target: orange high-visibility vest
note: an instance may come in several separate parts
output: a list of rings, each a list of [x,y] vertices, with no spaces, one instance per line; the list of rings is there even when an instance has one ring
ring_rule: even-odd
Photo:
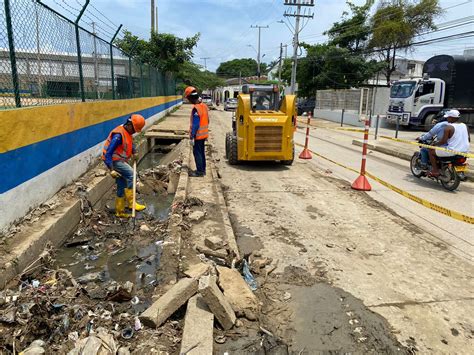
[[[132,153],[133,140],[132,135],[127,132],[122,124],[111,131],[104,145],[102,159],[105,160],[105,155],[110,144],[113,134],[121,134],[122,139],[122,143],[116,149],[113,154],[112,159],[114,161],[126,161],[131,157]]]
[[[197,131],[195,139],[198,140],[208,139],[208,123],[209,125],[208,109],[207,105],[203,103],[200,103],[193,106],[193,107],[197,112],[200,118],[200,122],[199,127]],[[192,131],[193,115],[193,111],[191,111],[190,124],[190,134]]]

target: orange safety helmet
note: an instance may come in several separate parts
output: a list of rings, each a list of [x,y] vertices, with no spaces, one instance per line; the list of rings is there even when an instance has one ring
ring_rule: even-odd
[[[197,92],[197,89],[195,87],[189,86],[185,88],[184,95],[187,99],[193,92]]]
[[[137,133],[142,131],[142,130],[145,125],[145,120],[143,116],[139,114],[132,114],[129,119],[130,122],[131,120],[134,129]]]

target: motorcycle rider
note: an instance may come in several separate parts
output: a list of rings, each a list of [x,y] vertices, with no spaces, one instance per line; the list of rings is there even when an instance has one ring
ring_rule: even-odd
[[[415,139],[418,141],[425,141],[433,139],[436,136],[439,142],[443,137],[444,131],[445,126],[448,124],[447,119],[447,113],[451,111],[447,111],[438,121],[432,129],[428,132]],[[425,170],[428,169],[429,157],[429,148],[421,147],[420,152],[421,168]]]
[[[458,122],[461,113],[457,110],[450,110],[444,115],[447,117],[448,123],[444,128],[443,138],[434,145],[436,145],[458,152],[467,153],[469,149],[470,138],[467,126],[463,123]],[[455,153],[432,149],[429,149],[429,156],[432,167],[432,169],[429,175],[433,177],[438,177],[440,174],[437,163],[437,157],[448,157],[455,156]]]

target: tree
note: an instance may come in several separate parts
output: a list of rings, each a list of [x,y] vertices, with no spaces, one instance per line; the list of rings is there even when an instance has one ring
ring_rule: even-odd
[[[407,51],[413,42],[414,38],[427,31],[436,29],[434,19],[442,13],[438,0],[420,0],[417,4],[413,4],[405,0],[382,0],[379,4],[377,9],[371,20],[371,37],[369,41],[369,48],[376,51],[385,64],[384,71],[388,86],[390,82],[391,74],[396,70],[395,59],[397,50],[401,48]]]
[[[352,17],[346,17],[350,14],[344,10],[342,17],[342,21],[334,23],[332,27],[327,31],[323,33],[329,36],[328,44],[348,49],[353,52],[357,52],[365,49],[371,28],[367,20],[369,16],[369,12],[375,0],[366,0],[365,4],[361,6],[357,6],[349,1],[346,2],[351,12]]]
[[[199,33],[191,37],[182,39],[171,34],[153,32],[149,41],[144,40],[125,30],[124,38],[115,41],[115,44],[126,53],[132,57],[136,57],[144,63],[149,64],[159,69],[164,72],[178,72],[183,64],[190,61],[193,56],[193,50],[199,39],[200,35]]]
[[[178,77],[184,81],[180,88],[184,90],[185,86],[190,85],[194,86],[200,91],[208,89],[213,89],[219,86],[223,86],[224,84],[223,80],[218,77],[215,73],[210,72],[206,70],[202,72],[202,67],[194,63],[190,62],[187,62],[182,65],[181,69],[178,74]]]
[[[254,76],[257,75],[257,71],[258,65],[255,59],[248,58],[243,58],[241,59],[236,59],[229,61],[224,62],[220,64],[216,71],[216,74],[222,77],[233,78],[241,76],[244,77]],[[266,74],[267,70],[267,66],[265,63],[261,63],[261,73]]]
[[[309,45],[304,43],[301,45],[305,48],[307,55],[299,61],[297,73],[297,79],[299,86],[298,93],[303,96],[313,96],[317,89],[347,89],[353,87],[358,87],[367,81],[379,69],[375,60],[367,61],[363,55],[355,54],[348,48],[341,48],[328,44]]]

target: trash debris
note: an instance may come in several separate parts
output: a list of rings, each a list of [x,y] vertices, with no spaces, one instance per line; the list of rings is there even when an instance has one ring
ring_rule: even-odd
[[[189,214],[188,217],[190,221],[195,222],[199,222],[203,220],[205,216],[205,212],[201,211],[197,210],[199,211],[194,211]]]
[[[215,337],[215,342],[219,344],[224,344],[226,342],[227,338],[223,335],[219,335]]]
[[[257,289],[258,287],[257,282],[251,273],[247,262],[244,258],[243,261],[243,268],[242,270],[244,279],[247,283],[252,291],[258,290]]]
[[[126,327],[128,328],[123,329],[121,333],[121,336],[122,338],[127,340],[132,338],[134,334],[134,330],[130,327]]]

